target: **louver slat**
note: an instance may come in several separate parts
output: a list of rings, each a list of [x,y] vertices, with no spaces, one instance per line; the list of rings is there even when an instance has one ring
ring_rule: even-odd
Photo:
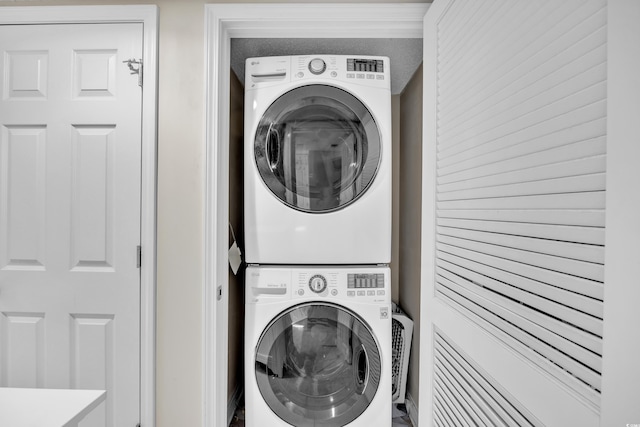
[[[602,321],[595,317],[583,313],[575,309],[524,291],[494,279],[489,276],[485,276],[474,271],[449,262],[444,259],[440,259],[437,264],[444,269],[460,276],[471,279],[478,287],[496,294],[506,299],[503,304],[509,305],[513,308],[526,308],[527,318],[540,324],[569,339],[581,340],[581,334],[576,334],[575,329],[584,330],[598,337],[602,337]],[[591,337],[583,345],[595,351],[600,348],[600,339]],[[513,301],[517,301],[516,305],[522,303],[523,307],[515,307]],[[556,320],[563,319],[563,321]]]
[[[512,108],[505,116],[500,118],[503,122],[497,122],[494,128],[489,128],[489,121],[484,121],[481,126],[469,130],[453,137],[449,143],[451,147],[462,146],[472,140],[484,144],[492,143],[505,135],[516,134],[520,137],[530,138],[538,136],[543,131],[543,127],[554,121],[554,126],[560,126],[554,111],[560,110],[569,111],[596,107],[596,111],[604,107],[600,104],[606,97],[606,83],[602,81],[593,85],[589,90],[582,90],[560,99],[552,101],[548,108],[544,108],[540,105],[532,105],[530,110],[522,110],[528,105],[522,105],[518,108]],[[469,158],[465,155],[448,158],[440,155],[438,163],[444,167],[457,162],[462,158]],[[546,98],[539,102],[546,102]]]
[[[531,424],[516,408],[511,405],[509,401],[502,396],[479,372],[466,362],[462,356],[441,337],[436,340],[436,356],[447,369],[452,370],[456,370],[464,379],[468,386],[478,391],[483,397],[483,399],[489,402],[495,402],[492,407],[502,419],[516,422],[518,426],[526,426]]]
[[[454,95],[468,93],[475,95],[485,89],[488,94],[496,94],[508,87],[521,75],[516,66],[527,62],[531,55],[547,51],[549,46],[561,37],[563,30],[558,24],[565,20],[573,27],[593,13],[593,10],[578,14],[569,6],[559,6],[552,11],[539,7],[523,16],[523,8],[512,9],[512,2],[497,4],[493,15],[502,17],[495,25],[485,24],[474,34],[470,35],[472,42],[460,46],[457,50],[446,49],[444,44],[439,50],[441,54],[439,70],[450,78],[439,79],[442,87],[447,89],[451,96],[441,101],[444,106],[456,106],[455,101],[461,101]],[[472,60],[478,64],[472,73],[465,67],[460,66]],[[452,30],[441,25],[440,35],[444,37]],[[505,64],[503,68],[496,70],[494,64],[498,61]],[[478,87],[479,81],[487,81],[488,85],[484,87]],[[459,110],[464,110],[469,105],[457,106]],[[510,31],[499,31],[503,28],[512,30]],[[460,87],[456,87],[453,83],[459,83]],[[554,54],[556,52],[550,52],[547,57]],[[498,83],[493,79],[501,79]],[[461,33],[465,33],[462,28]],[[561,49],[560,45],[555,45]]]
[[[457,402],[467,408],[467,412],[472,418],[475,425],[483,425],[490,426],[492,423],[483,410],[483,407],[479,406],[475,399],[470,394],[470,390],[466,389],[455,381],[449,372],[443,371],[440,365],[436,361],[435,369],[436,375],[438,375],[442,381],[443,386],[450,390],[460,390],[460,396],[461,396]]]
[[[514,196],[502,198],[470,199],[466,200],[440,201],[437,204],[438,209],[507,209],[572,209],[577,210],[588,209],[604,209],[605,199],[604,191],[593,191],[591,192],[584,192],[555,194]]]
[[[581,192],[604,191],[606,186],[604,173],[599,174],[594,174],[556,178],[527,182],[519,182],[487,187],[482,187],[446,192],[439,193],[439,201],[471,200],[474,199],[485,199],[502,197],[542,195],[564,193],[568,191]]]
[[[442,406],[441,401],[434,402],[434,415],[438,421],[438,426],[449,427],[456,427],[450,417],[448,412],[446,410],[442,411],[441,406]]]
[[[466,409],[462,408],[460,402],[464,402],[459,396],[455,396],[456,392],[444,387],[437,383],[435,385],[435,391],[438,398],[445,408],[447,408],[449,414],[456,419],[456,423],[461,426],[465,426],[474,427],[474,421],[469,416]]]
[[[496,307],[479,297],[475,297],[467,292],[459,294],[453,291],[444,284],[451,286],[452,284],[443,279],[437,282],[437,290],[451,302],[454,307],[458,308],[461,312],[474,314],[481,319],[500,330],[517,341],[559,366],[564,370],[597,390],[601,390],[601,380],[599,372],[591,369],[569,356],[564,352],[547,343],[542,339],[523,331],[489,310],[483,308],[483,304],[492,308]]]
[[[542,224],[503,222],[483,220],[467,220],[451,218],[439,218],[437,222],[438,226],[451,228],[464,229],[488,232],[552,240],[563,242],[581,243],[600,246],[604,245],[604,231],[602,228],[577,226],[565,226]]]
[[[437,390],[436,401],[445,394],[448,398],[447,404],[468,411],[471,407],[470,402],[476,403],[476,408],[482,408],[485,416],[491,420],[491,424],[479,424],[480,419],[476,418],[473,425],[533,426],[526,416],[497,389],[492,385],[490,379],[485,378],[483,374],[479,371],[440,334],[436,334],[435,345],[435,352],[436,378],[435,385]]]
[[[466,402],[470,402],[466,405],[471,407],[474,418],[473,425],[500,426],[508,427],[497,414],[493,410],[489,405],[478,393],[476,389],[470,387],[467,383],[460,379],[459,375],[454,369],[448,370],[449,366],[444,366],[443,359],[441,358],[436,361],[435,373],[443,380],[443,385],[449,387],[457,388],[465,390],[465,396],[457,403]]]
[[[438,175],[439,179],[453,173],[470,170],[476,167],[492,164],[526,154],[539,152],[543,150],[559,147],[575,142],[574,134],[579,132],[585,134],[584,139],[595,138],[604,135],[606,127],[606,121],[602,120],[606,113],[606,101],[602,100],[567,113],[518,132],[514,134],[497,137],[490,141],[484,142],[472,139],[476,143],[464,149],[454,158],[447,158],[444,153],[440,152],[438,158]],[[548,155],[548,162],[553,163],[553,157]],[[593,128],[593,134],[588,132]],[[598,127],[592,126],[599,123]]]
[[[490,254],[486,254],[475,251],[471,248],[463,248],[442,243],[437,243],[437,250],[459,256],[479,263],[484,264],[541,282],[547,283],[553,286],[597,299],[602,299],[603,289],[602,283],[592,280],[567,274],[546,268],[527,263],[523,263]]]
[[[438,179],[438,189],[439,193],[468,189],[494,186],[512,183],[535,181],[541,179],[557,178],[604,172],[606,159],[604,153],[605,142],[603,137],[598,137],[591,140],[574,143],[554,149],[529,154],[521,155],[501,161],[497,165],[493,163],[488,165],[476,166],[472,169],[463,171],[459,173],[442,176]],[[575,160],[575,153],[578,149],[585,157]],[[466,179],[469,173],[473,174],[474,179]],[[549,163],[549,157],[554,157],[555,162]]]
[[[579,116],[576,123],[565,123],[561,128],[540,136],[533,140],[517,141],[505,138],[490,145],[474,147],[475,156],[469,156],[466,162],[458,162],[448,171],[444,168],[439,168],[437,181],[442,191],[447,191],[446,184],[462,181],[474,183],[476,179],[480,180],[484,177],[538,167],[551,166],[556,163],[576,160],[576,152],[581,153],[581,158],[588,158],[606,153],[606,121],[601,114],[595,114],[592,120],[585,120],[585,116]],[[552,171],[548,176],[554,176]]]
[[[438,218],[478,219],[476,220],[499,221],[517,223],[544,224],[550,224],[570,226],[604,227],[605,214],[603,209],[565,209],[561,210],[551,209],[534,209],[530,210],[522,209],[505,210],[489,209],[482,209],[472,210],[464,209],[438,209]]]
[[[571,242],[564,242],[557,240],[551,240],[510,235],[506,234],[494,233],[464,229],[444,227],[439,227],[437,231],[442,235],[486,243],[526,251],[592,263],[600,264],[604,264],[604,246],[578,244]]]
[[[584,313],[597,319],[602,319],[603,309],[602,302],[597,299],[583,296],[552,285],[515,274],[487,265],[470,260],[445,252],[438,252],[438,260],[446,261],[489,278],[498,282],[503,283],[516,289],[520,289],[535,296],[540,296],[551,303],[554,302],[560,306],[569,307],[579,313]],[[570,321],[570,315],[567,319],[570,323],[579,324]],[[559,318],[564,318],[558,312],[557,314]],[[513,297],[516,301],[521,299]]]
[[[558,329],[552,330],[546,328],[550,322],[546,320],[542,321],[526,310],[513,311],[514,304],[469,282],[458,278],[453,274],[439,268],[437,281],[439,285],[438,289],[445,287],[451,289],[455,286],[456,293],[486,310],[496,315],[525,332],[587,366],[593,370],[599,370],[601,366],[601,357],[602,349],[600,340],[593,336],[567,327],[560,329],[560,325],[552,325]],[[453,299],[459,298],[453,295]]]

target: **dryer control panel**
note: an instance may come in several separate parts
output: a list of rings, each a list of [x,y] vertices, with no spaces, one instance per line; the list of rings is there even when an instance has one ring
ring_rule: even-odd
[[[325,78],[329,80],[338,80],[350,83],[382,88],[390,88],[389,63],[389,59],[385,57],[372,57],[341,55],[306,55],[292,57],[291,63],[292,69],[292,81],[302,81],[306,79],[319,78]]]
[[[284,82],[302,82],[307,81],[315,83],[325,81],[343,82],[379,88],[390,89],[390,66],[388,57],[348,55],[301,55],[291,56],[248,58],[245,62],[245,89],[250,90],[254,88],[268,86]]]

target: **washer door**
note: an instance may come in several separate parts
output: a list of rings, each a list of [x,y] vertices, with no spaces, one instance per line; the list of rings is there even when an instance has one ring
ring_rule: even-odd
[[[254,152],[257,168],[264,182],[273,194],[290,207],[309,213],[322,213],[341,209],[354,201],[364,193],[372,182],[380,165],[381,147],[380,133],[372,116],[363,103],[350,93],[332,86],[320,85],[310,85],[294,89],[281,96],[266,111],[257,127],[254,143]]]
[[[361,318],[346,308],[331,304],[319,303],[305,303],[284,312],[268,325],[259,340],[255,356],[255,373],[259,390],[268,406],[284,421],[294,426],[340,426],[350,423],[363,413],[371,402],[379,386],[381,370],[381,354],[371,331]]]

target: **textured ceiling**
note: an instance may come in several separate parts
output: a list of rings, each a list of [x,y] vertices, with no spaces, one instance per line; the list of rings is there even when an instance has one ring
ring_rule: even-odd
[[[295,39],[273,38],[261,39],[237,38],[231,40],[231,66],[233,71],[244,85],[244,66],[246,58],[255,57],[318,54],[386,56],[390,58],[391,80],[391,94],[400,94],[411,77],[422,62],[422,39],[399,39],[395,38],[377,39]]]

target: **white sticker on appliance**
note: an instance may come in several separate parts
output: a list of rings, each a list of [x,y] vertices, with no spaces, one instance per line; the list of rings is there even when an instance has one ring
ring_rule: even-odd
[[[228,253],[229,263],[231,268],[234,275],[236,275],[240,266],[242,262],[242,255],[240,250],[235,241],[230,248]]]

